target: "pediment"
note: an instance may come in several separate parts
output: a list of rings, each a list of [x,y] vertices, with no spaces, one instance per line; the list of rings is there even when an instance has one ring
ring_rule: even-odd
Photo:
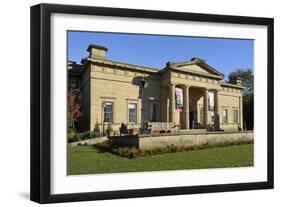
[[[172,63],[171,66],[173,69],[177,69],[183,71],[191,73],[195,73],[208,76],[216,76],[219,78],[223,79],[224,77],[224,75],[210,66],[204,62],[194,61],[192,61],[190,62]]]

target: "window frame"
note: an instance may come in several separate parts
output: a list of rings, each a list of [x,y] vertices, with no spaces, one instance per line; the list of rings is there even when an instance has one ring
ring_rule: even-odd
[[[239,114],[238,109],[233,109],[233,123],[238,124],[239,122]],[[235,117],[235,113],[236,111],[236,115]],[[236,117],[236,122],[235,120]]]
[[[228,124],[228,109],[223,109],[222,112],[222,118],[223,124]],[[226,112],[224,117],[224,110]]]
[[[149,108],[149,121],[152,122],[157,122],[157,107],[158,107],[156,103],[150,103]],[[155,113],[155,119],[154,121],[153,116]],[[155,111],[153,110],[154,108],[155,105]]]
[[[103,101],[102,104],[103,120],[104,123],[109,123],[113,124],[114,118],[114,102],[112,101]],[[106,103],[110,103],[111,105],[111,112],[105,112],[105,108],[107,108],[103,106],[105,105],[106,107]],[[105,121],[107,120],[106,118],[106,114],[108,114],[111,113],[111,121]]]
[[[138,119],[138,112],[137,114],[138,108],[138,107],[137,103],[133,103],[132,102],[128,103],[128,122],[131,124],[137,124],[138,120],[137,117]],[[130,115],[134,113],[131,113],[130,111],[130,105],[134,105],[135,107],[135,113],[134,111],[135,117],[135,121],[131,121],[130,119]]]

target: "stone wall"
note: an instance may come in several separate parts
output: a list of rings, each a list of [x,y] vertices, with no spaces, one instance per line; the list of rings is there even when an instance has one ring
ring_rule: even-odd
[[[97,137],[99,138],[95,138],[83,140],[71,143],[68,143],[68,146],[72,147],[74,146],[78,146],[78,144],[85,145],[85,144],[89,145],[92,145],[103,142],[108,140],[108,138],[106,137]]]
[[[246,132],[211,132],[191,134],[173,135],[154,136],[144,137],[120,137],[112,138],[115,142],[125,146],[134,146],[140,149],[151,149],[160,147],[165,147],[170,145],[179,146],[184,146],[186,147],[207,144],[218,144],[226,142],[230,142],[237,143],[243,141],[250,141],[254,140],[254,136],[252,131],[248,131]]]

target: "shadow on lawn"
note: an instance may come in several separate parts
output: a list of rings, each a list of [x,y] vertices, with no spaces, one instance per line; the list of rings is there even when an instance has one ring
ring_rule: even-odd
[[[109,153],[111,152],[103,148],[99,147],[95,145],[91,145],[91,149],[95,149],[97,152],[98,153]]]

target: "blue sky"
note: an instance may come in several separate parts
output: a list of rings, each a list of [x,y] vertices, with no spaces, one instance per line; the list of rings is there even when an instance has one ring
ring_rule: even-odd
[[[104,46],[108,48],[107,58],[112,60],[156,68],[162,69],[168,61],[177,62],[188,61],[193,57],[198,57],[204,59],[207,63],[227,76],[231,72],[239,68],[249,68],[254,69],[253,60],[254,40],[211,38],[201,38],[174,36],[152,35],[140,35],[132,34],[110,33],[84,32],[72,32],[68,32],[68,60],[72,60],[80,63],[81,59],[88,56],[87,48],[89,44],[95,44]]]

